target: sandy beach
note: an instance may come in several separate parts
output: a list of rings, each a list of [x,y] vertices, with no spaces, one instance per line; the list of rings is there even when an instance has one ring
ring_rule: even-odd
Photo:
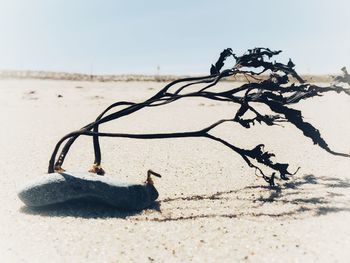
[[[0,83],[0,118],[2,122],[0,159],[2,168],[0,180],[0,262],[292,262],[348,262],[350,257],[350,158],[334,156],[316,146],[292,125],[284,123],[284,127],[257,125],[248,130],[236,124],[225,124],[212,131],[239,147],[252,148],[261,143],[266,144],[266,149],[275,153],[278,161],[290,163],[291,171],[301,167],[300,171],[288,182],[277,181],[278,187],[272,189],[246,165],[240,156],[216,142],[203,139],[196,139],[136,140],[120,138],[101,138],[103,166],[109,176],[124,182],[142,183],[145,179],[147,170],[151,169],[161,174],[162,178],[156,178],[155,183],[160,195],[157,203],[151,208],[141,212],[129,213],[116,210],[112,207],[89,203],[75,202],[43,209],[29,209],[17,197],[17,189],[30,180],[46,173],[49,159],[56,142],[67,133],[76,130],[90,122],[111,103],[122,100],[139,102],[149,98],[167,83],[150,81],[106,82],[12,79],[2,79]],[[139,133],[188,131],[200,129],[220,119],[232,117],[238,107],[228,103],[221,103],[200,99],[185,99],[164,107],[148,108],[100,127],[102,131]],[[350,153],[350,95],[330,93],[324,96],[300,102],[293,107],[302,110],[305,119],[317,127],[332,149],[346,153]],[[87,171],[93,163],[92,138],[82,137],[73,146],[64,165],[66,171]],[[224,82],[218,88],[226,88],[238,83]]]

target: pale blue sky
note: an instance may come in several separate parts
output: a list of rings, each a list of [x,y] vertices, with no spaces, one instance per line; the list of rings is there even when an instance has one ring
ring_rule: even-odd
[[[159,65],[161,74],[207,74],[211,63],[215,62],[222,49],[230,47],[238,54],[249,48],[262,46],[285,51],[280,57],[284,63],[290,56],[297,66],[297,70],[303,73],[320,73],[337,72],[344,65],[350,66],[350,0],[299,0],[289,1],[277,0],[263,1],[255,0],[247,1],[167,0],[123,1],[91,0],[0,0],[0,69],[26,69],[90,73],[91,69],[98,74],[110,74],[133,73],[155,74]]]

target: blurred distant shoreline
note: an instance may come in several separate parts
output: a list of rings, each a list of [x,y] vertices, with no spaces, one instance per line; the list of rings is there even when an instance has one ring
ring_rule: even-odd
[[[19,70],[0,70],[0,79],[31,79],[54,80],[83,81],[106,82],[133,81],[148,81],[165,82],[172,81],[177,79],[191,76],[192,77],[198,75],[154,75],[132,74],[101,75],[94,75],[78,73],[59,72],[43,71]],[[302,78],[308,82],[331,82],[335,76],[330,74],[315,75],[305,74],[301,74]],[[244,75],[238,75],[240,76],[230,77],[225,79],[225,81],[240,82],[246,82],[247,80]],[[248,79],[254,83],[254,79]],[[262,76],[262,78],[266,78],[266,76]]]

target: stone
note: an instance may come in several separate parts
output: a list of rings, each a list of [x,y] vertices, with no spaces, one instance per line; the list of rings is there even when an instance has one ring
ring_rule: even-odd
[[[19,190],[18,196],[27,206],[34,207],[40,207],[65,202],[70,200],[79,199],[98,200],[116,207],[123,210],[140,210],[149,207],[158,197],[158,192],[152,183],[134,184],[121,183],[106,176],[101,176],[91,173],[76,173],[62,172],[48,174],[41,176],[28,184]]]

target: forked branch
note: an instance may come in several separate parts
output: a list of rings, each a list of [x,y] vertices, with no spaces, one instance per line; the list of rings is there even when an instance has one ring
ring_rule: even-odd
[[[101,151],[99,137],[111,137],[141,139],[157,139],[199,137],[210,139],[218,142],[226,146],[241,156],[248,166],[254,168],[270,185],[274,185],[276,172],[281,180],[288,180],[287,175],[292,175],[297,172],[292,173],[288,171],[288,164],[284,163],[273,162],[272,159],[275,155],[264,150],[264,145],[260,144],[252,149],[242,149],[237,147],[221,138],[211,135],[210,131],[225,122],[236,122],[248,129],[256,123],[270,125],[278,125],[282,122],[288,122],[292,124],[321,148],[332,154],[350,158],[349,154],[336,152],[330,148],[317,129],[311,124],[303,120],[301,111],[288,107],[288,105],[295,104],[300,101],[319,96],[331,91],[350,95],[350,77],[345,68],[343,68],[343,76],[335,78],[336,83],[327,87],[323,87],[306,83],[297,73],[294,69],[295,65],[291,60],[286,64],[270,61],[272,57],[277,55],[282,51],[273,51],[267,48],[255,48],[240,56],[233,53],[232,49],[225,49],[220,55],[218,60],[210,69],[210,75],[199,77],[193,77],[175,80],[167,85],[152,97],[142,102],[132,102],[122,101],[114,103],[106,108],[95,120],[82,128],[66,135],[56,144],[49,163],[48,173],[62,170],[62,165],[68,152],[73,144],[81,135],[93,137],[93,143],[95,159],[92,171],[100,174],[104,173],[101,164]],[[105,123],[134,113],[148,107],[160,107],[184,98],[192,97],[199,97],[210,100],[231,102],[240,106],[238,110],[232,119],[219,120],[211,125],[200,130],[169,133],[135,134],[99,132],[99,126]],[[247,82],[238,87],[233,87],[229,89],[220,91],[214,91],[210,89],[225,78],[234,77],[240,75],[247,76]],[[253,103],[262,103],[269,107],[275,114],[269,115],[260,112],[254,108]],[[231,56],[237,62],[227,69],[223,69],[226,59]],[[196,91],[186,92],[187,88],[196,85],[204,85]],[[260,166],[262,165],[270,169],[271,173],[267,175]],[[244,116],[249,112],[253,113],[255,117],[248,119]],[[180,87],[174,88],[179,83]],[[60,153],[57,157],[60,148],[62,148]],[[293,82],[294,78],[298,83]]]

